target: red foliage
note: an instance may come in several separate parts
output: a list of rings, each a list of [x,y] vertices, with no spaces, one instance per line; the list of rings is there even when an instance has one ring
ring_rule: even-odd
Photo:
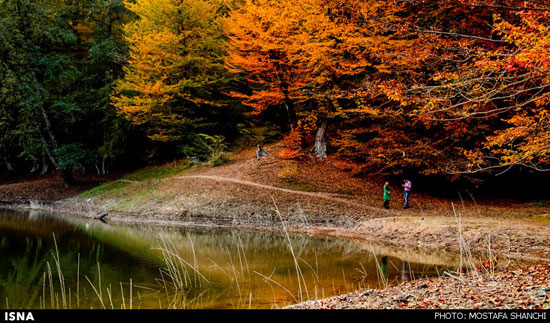
[[[278,153],[278,157],[284,159],[296,159],[302,155],[302,152],[299,150],[288,148],[282,148]]]

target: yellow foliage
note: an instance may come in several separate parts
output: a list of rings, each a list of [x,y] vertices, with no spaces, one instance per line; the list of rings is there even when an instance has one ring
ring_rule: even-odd
[[[215,82],[216,74],[211,72],[222,65],[219,53],[221,49],[220,37],[223,33],[219,24],[218,6],[213,1],[203,0],[139,0],[135,1],[125,1],[125,5],[140,18],[124,26],[126,39],[130,45],[130,58],[128,64],[124,69],[125,77],[117,83],[112,99],[117,111],[135,124],[147,126],[149,137],[153,140],[168,141],[177,139],[178,125],[182,127],[189,122],[189,118],[181,112],[181,105],[199,106],[206,105],[214,105],[211,99],[197,94],[197,89]]]

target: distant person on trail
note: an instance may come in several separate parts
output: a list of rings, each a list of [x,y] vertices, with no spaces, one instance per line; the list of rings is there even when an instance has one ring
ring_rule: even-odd
[[[257,145],[256,156],[257,154],[257,160],[260,160],[262,156],[265,157],[267,157],[267,154],[265,150],[259,145]]]
[[[405,204],[404,209],[406,209],[410,207],[409,204],[409,196],[412,186],[412,184],[410,180],[405,179],[403,184],[404,190]]]
[[[389,209],[389,205],[391,198],[391,190],[389,184],[389,182],[385,182],[384,187],[384,193],[383,197],[384,201],[384,207],[385,209]]]

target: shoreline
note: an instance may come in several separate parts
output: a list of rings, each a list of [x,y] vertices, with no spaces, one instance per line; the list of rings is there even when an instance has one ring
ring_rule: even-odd
[[[494,272],[474,272],[473,276],[453,274],[436,278],[426,278],[402,283],[396,286],[383,286],[383,288],[363,290],[319,300],[311,300],[287,306],[282,309],[425,309],[471,309],[488,308],[492,309],[509,308],[550,309],[550,295],[546,298],[537,298],[533,289],[522,290],[514,297],[496,297],[504,292],[500,283],[495,284],[511,277],[516,280],[515,284],[522,286],[529,283],[521,280],[532,279],[529,275],[517,275],[518,271],[522,272],[532,270],[550,273],[550,259],[535,259],[531,257],[530,261],[546,262],[546,264],[531,265],[527,267],[515,268],[511,265],[507,268],[494,268]],[[109,212],[109,222],[124,224],[143,224],[159,226],[181,227],[224,228],[234,230],[244,230],[278,232],[284,232],[279,223],[267,221],[260,226],[256,223],[245,223],[247,219],[238,219],[238,223],[233,222],[236,218],[215,218],[201,215],[201,221],[188,221],[148,218],[133,213]],[[389,244],[398,249],[412,248],[416,251],[421,249],[428,253],[436,253],[440,250],[388,241],[382,241],[374,236],[350,229],[335,227],[310,227],[291,225],[286,227],[289,233],[346,239],[360,240],[366,243]],[[30,203],[0,204],[3,208],[50,211],[65,215],[93,219],[92,214],[98,214],[98,209],[78,212],[70,208],[62,200],[50,204],[32,205]],[[549,285],[541,288],[550,288],[550,282],[537,280],[537,283]],[[525,303],[515,303],[515,297],[525,298]],[[460,294],[455,293],[460,287],[464,292]],[[480,298],[480,292],[490,296]],[[431,296],[426,300],[427,293]],[[521,260],[521,256],[514,260]],[[476,250],[481,254],[481,250]]]
[[[499,267],[471,272],[447,274],[436,278],[426,278],[403,282],[398,285],[357,291],[350,293],[317,300],[311,300],[287,306],[281,309],[459,309],[507,309],[511,307],[517,309],[550,309],[550,295],[542,298],[537,295],[538,290],[550,289],[550,281],[540,279],[540,275],[533,277],[524,273],[541,272],[547,277],[550,272],[550,259],[537,259],[547,263],[518,267],[514,266]],[[141,224],[176,227],[222,228],[233,230],[283,232],[282,228],[273,223],[260,226],[252,224],[211,222],[187,221],[149,219],[114,212],[109,214],[109,222],[120,224]],[[368,243],[386,244],[386,242],[373,240],[352,230],[335,227],[331,228],[288,226],[288,232],[295,234],[306,234],[323,237],[358,240]],[[95,218],[90,213],[80,212],[64,208],[61,202],[36,206],[14,204],[1,206],[8,209],[51,211],[67,216],[74,216],[89,219]],[[519,286],[515,296],[502,296],[508,289],[510,279],[514,279],[513,284]],[[415,247],[391,243],[397,249]],[[427,248],[426,254],[439,251]],[[522,303],[514,303],[518,297],[522,298]],[[416,252],[422,248],[418,247],[413,248]]]
[[[108,222],[133,225],[140,224],[158,226],[204,228],[220,228],[232,230],[242,230],[262,232],[283,232],[280,220],[272,218],[264,218],[259,221],[257,217],[221,217],[204,214],[188,216],[184,218],[174,219],[177,214],[172,214],[172,217],[165,214],[160,218],[154,214],[147,215],[130,212],[109,211]],[[347,239],[386,245],[395,248],[413,248],[428,253],[446,252],[458,255],[460,251],[458,245],[454,245],[447,242],[444,248],[440,246],[428,243],[420,243],[422,237],[418,235],[418,240],[405,239],[397,240],[391,238],[396,236],[393,232],[374,234],[378,227],[374,226],[374,230],[361,230],[365,222],[359,222],[353,226],[344,227],[336,223],[330,225],[311,225],[295,218],[287,218],[285,221],[286,229],[289,233],[341,239]],[[75,209],[73,205],[68,205],[63,201],[33,205],[32,202],[26,203],[6,203],[0,200],[0,207],[15,209],[49,211],[67,215],[76,216],[88,219],[94,219],[93,214],[99,214],[103,211],[97,208],[87,211]],[[495,249],[490,251],[512,261],[541,262],[550,262],[550,257],[538,257],[528,253],[513,252]],[[391,218],[375,218],[370,221],[384,221],[388,226],[407,219]],[[488,251],[485,247],[471,245],[468,250],[477,255],[482,255]],[[415,218],[425,221],[425,216]]]
[[[510,269],[498,272],[494,272],[489,269],[483,272],[478,272],[462,275],[448,273],[440,278],[424,279],[406,282],[396,286],[391,286],[381,289],[370,289],[318,300],[308,301],[285,307],[285,309],[300,309],[304,310],[313,309],[338,309],[342,310],[359,309],[384,309],[388,310],[405,309],[466,309],[471,310],[488,309],[492,310],[513,309],[546,310],[550,309],[550,283],[547,278],[550,272],[550,264],[539,264]]]

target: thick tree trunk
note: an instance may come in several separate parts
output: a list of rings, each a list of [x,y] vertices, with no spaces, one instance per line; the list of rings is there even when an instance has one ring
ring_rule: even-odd
[[[328,120],[326,117],[322,122],[318,129],[315,139],[315,143],[313,147],[310,152],[315,154],[317,157],[322,158],[326,158],[327,156],[326,133],[328,125]]]
[[[59,170],[59,174],[62,178],[66,185],[70,186],[75,184],[76,182],[75,180],[71,169],[66,169],[62,170]]]

